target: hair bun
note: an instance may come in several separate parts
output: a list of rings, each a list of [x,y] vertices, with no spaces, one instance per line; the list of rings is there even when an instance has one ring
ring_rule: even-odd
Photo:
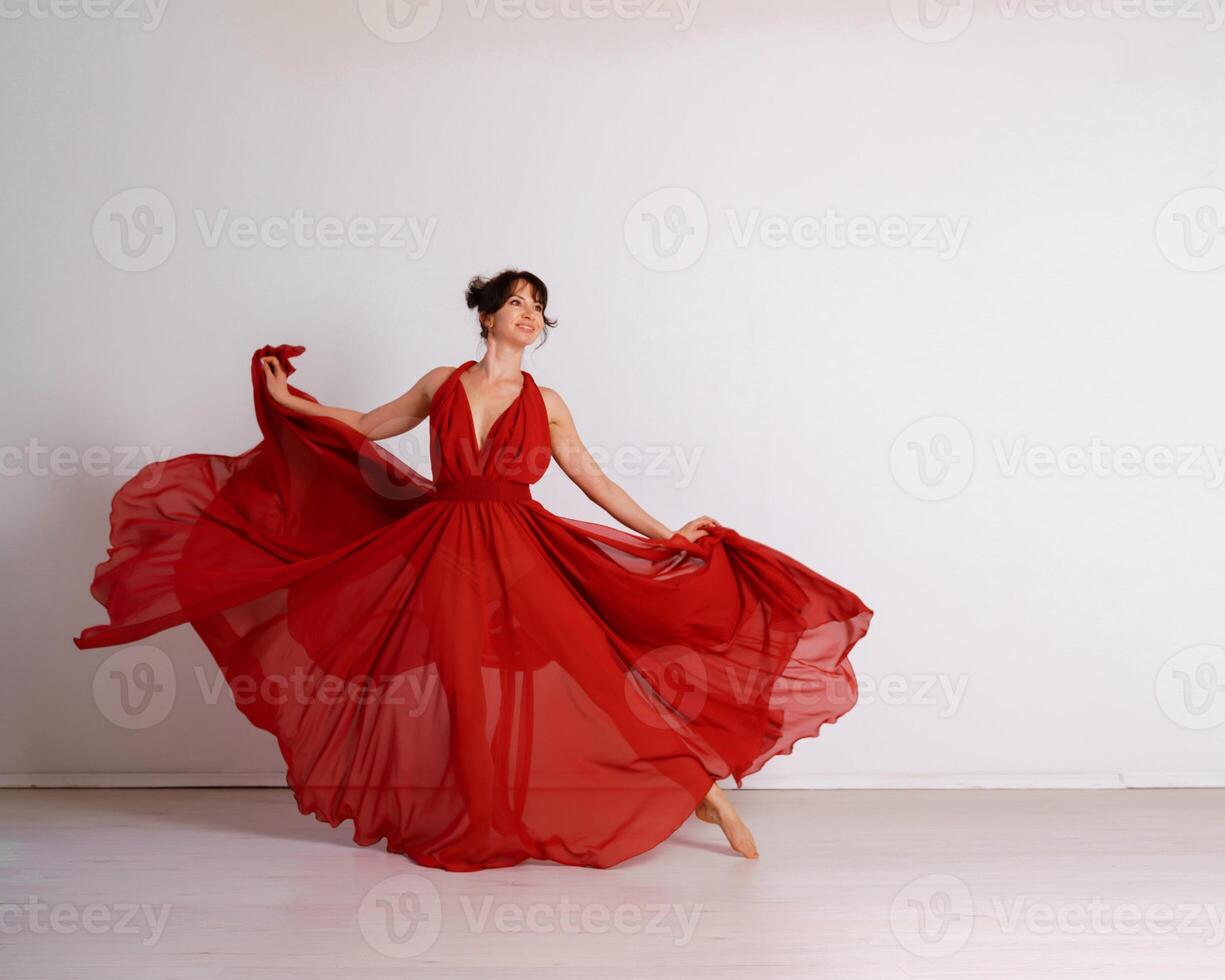
[[[480,303],[483,293],[489,282],[489,280],[479,276],[474,276],[470,281],[466,291],[466,304],[468,308],[472,309],[477,307]]]

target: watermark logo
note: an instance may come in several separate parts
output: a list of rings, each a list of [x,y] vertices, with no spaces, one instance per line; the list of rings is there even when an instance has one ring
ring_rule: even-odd
[[[172,662],[165,652],[152,645],[137,645],[122,649],[114,653],[100,664],[93,678],[93,695],[96,706],[106,719],[121,728],[135,730],[151,728],[165,719],[173,708],[176,695],[176,680]]]
[[[442,10],[442,0],[359,0],[358,5],[361,19],[370,32],[382,40],[394,43],[409,43],[421,40],[433,32],[440,22]]]
[[[1192,272],[1214,271],[1225,266],[1225,190],[1215,187],[1199,187],[1182,192],[1171,199],[1160,212],[1156,221],[1155,234],[1158,247],[1167,260],[1180,269]]]
[[[1216,645],[1202,644],[1183,649],[1171,656],[1161,667],[1155,680],[1155,697],[1163,713],[1173,722],[1183,728],[1194,730],[1208,730],[1225,724],[1225,648]]]
[[[144,272],[158,267],[170,257],[176,243],[176,217],[173,205],[164,193],[152,187],[136,187],[121,192],[108,199],[98,210],[93,221],[93,240],[99,255],[112,266],[123,271]]]
[[[929,874],[913,880],[897,893],[890,907],[890,925],[894,936],[902,947],[914,955],[925,958],[935,958],[953,955],[961,950],[969,941],[973,928],[973,904],[968,885],[958,877],[948,874]]]
[[[413,500],[430,493],[430,483],[421,471],[429,467],[428,459],[418,457],[416,439],[404,434],[396,438],[396,451],[389,451],[382,448],[377,441],[368,439],[362,443],[357,462],[363,481],[378,495],[389,500]],[[411,450],[410,459],[405,459],[404,454],[399,451],[399,446],[407,446]]]
[[[677,644],[656,647],[639,658],[624,676],[624,696],[634,715],[646,725],[662,729],[683,730],[699,715],[707,702],[708,680],[704,659],[698,652],[686,646]]]
[[[440,936],[443,922],[442,901],[437,887],[426,877],[409,873],[387,878],[373,886],[363,898],[358,910],[358,924],[363,937],[373,950],[387,957],[400,959],[418,956],[428,951]]]
[[[894,440],[889,453],[889,465],[892,476],[901,489],[920,500],[935,501],[950,499],[965,489],[971,479],[974,468],[974,447],[970,432],[963,422],[953,417],[936,415],[923,418],[906,427]]]
[[[924,43],[941,43],[957,37],[967,29],[973,17],[973,0],[890,0],[889,6],[892,19],[899,29],[908,36]]]
[[[664,187],[642,196],[628,211],[623,226],[624,240],[631,255],[645,267],[656,271],[671,272],[685,269],[697,262],[705,251],[709,235],[709,220],[703,200],[691,189],[680,187]]]

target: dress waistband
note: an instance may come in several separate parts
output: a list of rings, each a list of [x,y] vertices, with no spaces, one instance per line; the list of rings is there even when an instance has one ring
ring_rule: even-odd
[[[468,500],[528,501],[533,500],[529,485],[507,480],[474,480],[439,481],[435,482],[435,499]]]

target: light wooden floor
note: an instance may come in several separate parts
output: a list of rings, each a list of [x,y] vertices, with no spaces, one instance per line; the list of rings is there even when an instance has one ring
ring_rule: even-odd
[[[532,862],[512,868],[455,875],[424,868],[380,848],[353,845],[348,822],[335,829],[298,813],[288,790],[260,789],[0,789],[0,977],[24,980],[186,980],[190,978],[333,980],[404,977],[503,977],[886,978],[1222,979],[1225,975],[1225,790],[727,791],[756,835],[762,856],[756,863],[734,856],[715,827],[692,819],[659,847],[606,872]]]

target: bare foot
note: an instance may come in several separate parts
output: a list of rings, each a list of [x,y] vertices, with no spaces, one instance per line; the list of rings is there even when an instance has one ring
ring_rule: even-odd
[[[747,858],[757,859],[759,855],[753,836],[748,828],[740,818],[723,792],[716,784],[712,784],[711,789],[705,798],[696,807],[694,813],[701,820],[720,826],[733,849]]]

